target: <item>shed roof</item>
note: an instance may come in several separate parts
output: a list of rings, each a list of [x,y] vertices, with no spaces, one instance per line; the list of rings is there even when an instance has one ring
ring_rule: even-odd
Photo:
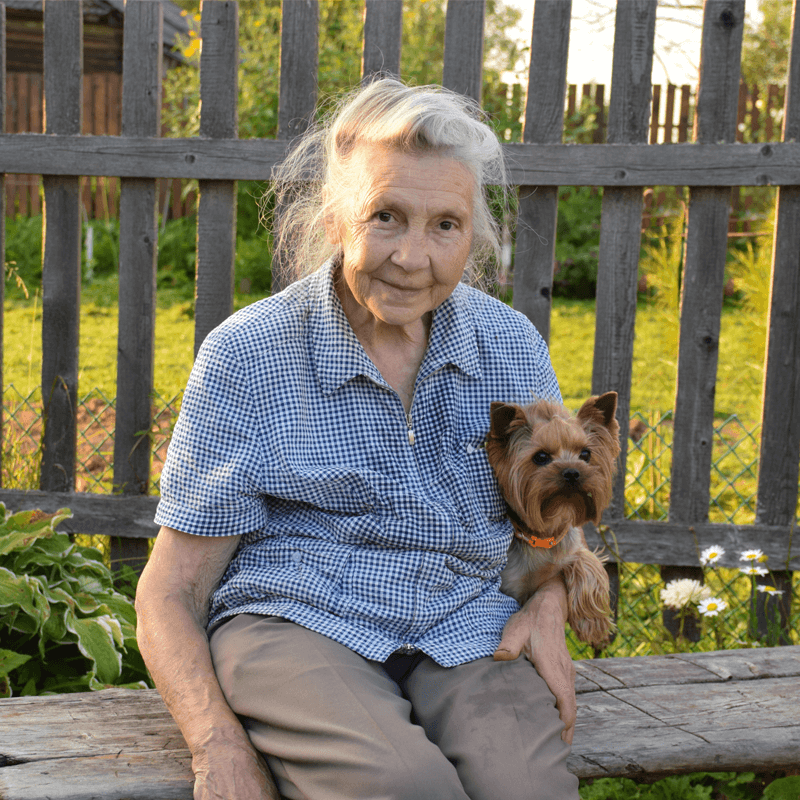
[[[125,0],[83,0],[84,32],[84,72],[122,71],[122,34],[125,10]],[[11,72],[42,72],[42,0],[3,0],[6,7],[7,25],[7,69]],[[174,62],[182,62],[183,58],[175,48],[177,35],[189,33],[189,25],[179,6],[168,0],[158,0],[163,6],[163,29],[164,57]]]

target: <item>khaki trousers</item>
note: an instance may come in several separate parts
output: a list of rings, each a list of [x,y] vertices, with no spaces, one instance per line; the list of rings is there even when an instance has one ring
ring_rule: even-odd
[[[578,780],[565,768],[569,747],[559,738],[563,729],[551,692],[526,659],[498,663],[487,657],[453,668],[443,668],[423,654],[392,656],[385,664],[370,661],[328,638],[280,618],[241,614],[226,622],[212,634],[210,642],[215,671],[229,703],[241,719],[255,747],[263,753],[284,798],[295,800],[572,800],[578,798]]]

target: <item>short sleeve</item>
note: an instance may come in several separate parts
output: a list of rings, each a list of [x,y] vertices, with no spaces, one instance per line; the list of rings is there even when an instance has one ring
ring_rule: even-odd
[[[266,509],[263,500],[263,448],[259,446],[260,427],[254,411],[251,382],[240,358],[226,345],[225,339],[212,333],[201,347],[187,386],[161,478],[161,497],[154,522],[188,533],[211,536],[239,535],[263,528],[266,522]]]

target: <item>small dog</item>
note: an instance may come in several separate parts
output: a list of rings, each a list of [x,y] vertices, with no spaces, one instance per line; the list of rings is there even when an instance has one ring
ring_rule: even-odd
[[[598,523],[612,496],[612,480],[619,451],[619,425],[615,418],[617,392],[608,393],[588,399],[573,418],[562,405],[542,400],[524,407],[495,401],[491,405],[491,424],[486,443],[486,452],[508,506],[515,536],[509,550],[508,563],[502,574],[502,591],[514,597],[521,605],[548,579],[563,571],[568,593],[568,622],[578,638],[599,647],[609,639],[614,626],[610,606],[608,577],[602,565],[604,560],[588,549],[580,526],[589,520]]]

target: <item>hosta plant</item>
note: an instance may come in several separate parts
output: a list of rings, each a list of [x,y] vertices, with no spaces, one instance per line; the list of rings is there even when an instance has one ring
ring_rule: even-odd
[[[115,590],[111,572],[103,563],[99,551],[73,543],[67,534],[56,532],[57,525],[72,514],[66,508],[50,515],[37,510],[10,513],[0,502],[0,697],[94,690],[110,687],[145,688],[148,684],[148,677],[135,638],[135,611],[130,600]]]

